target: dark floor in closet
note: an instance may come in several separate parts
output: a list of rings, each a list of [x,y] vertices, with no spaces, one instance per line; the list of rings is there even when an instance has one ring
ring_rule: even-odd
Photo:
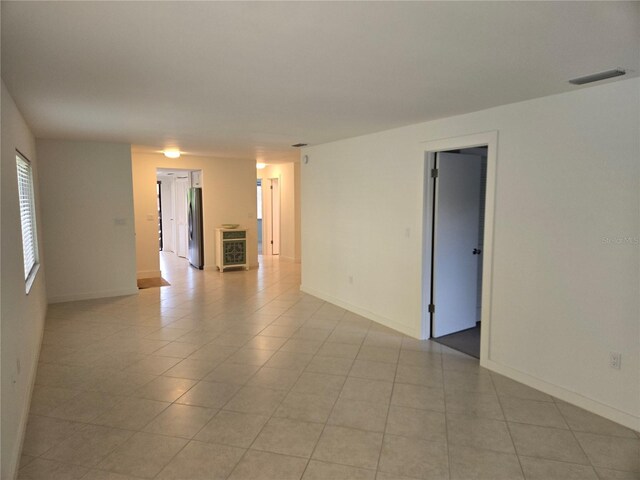
[[[433,339],[432,340],[455,350],[459,351],[479,359],[480,353],[480,326],[476,327]]]

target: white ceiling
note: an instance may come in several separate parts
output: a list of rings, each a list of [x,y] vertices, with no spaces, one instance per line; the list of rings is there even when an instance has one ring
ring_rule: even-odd
[[[298,152],[289,145],[299,142],[316,144],[580,88],[566,83],[569,78],[619,67],[633,70],[628,76],[637,76],[640,69],[640,2],[142,2],[1,2],[2,78],[37,137],[132,143],[138,151],[158,150],[173,144],[188,153],[276,161],[296,158]]]

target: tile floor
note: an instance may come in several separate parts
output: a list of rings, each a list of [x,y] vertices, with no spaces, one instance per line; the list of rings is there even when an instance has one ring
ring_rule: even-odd
[[[19,475],[20,479],[162,480],[239,479],[369,480],[428,479],[547,480],[640,479],[639,434],[479,367],[476,360],[431,342],[413,340],[349,312],[299,292],[299,266],[265,259],[260,270],[219,273],[190,269],[185,262],[165,254],[163,269],[172,286],[142,290],[138,296],[50,305]]]

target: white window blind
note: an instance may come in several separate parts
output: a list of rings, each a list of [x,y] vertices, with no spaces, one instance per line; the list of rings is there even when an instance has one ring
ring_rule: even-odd
[[[35,215],[32,170],[30,163],[20,155],[16,155],[17,173],[19,200],[23,248],[25,282],[27,282],[27,291],[28,291],[32,278],[35,274],[38,263],[38,254]]]

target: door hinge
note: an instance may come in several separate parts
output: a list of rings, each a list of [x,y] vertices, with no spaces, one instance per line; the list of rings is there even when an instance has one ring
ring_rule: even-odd
[[[433,178],[437,178],[438,176],[438,170],[437,168],[433,168],[431,171],[431,177]]]
[[[270,244],[273,245],[273,241],[271,239]]]
[[[271,191],[273,188],[273,186],[270,186]]]
[[[428,312],[431,313],[435,313],[435,305],[433,304],[429,304],[428,308]]]

